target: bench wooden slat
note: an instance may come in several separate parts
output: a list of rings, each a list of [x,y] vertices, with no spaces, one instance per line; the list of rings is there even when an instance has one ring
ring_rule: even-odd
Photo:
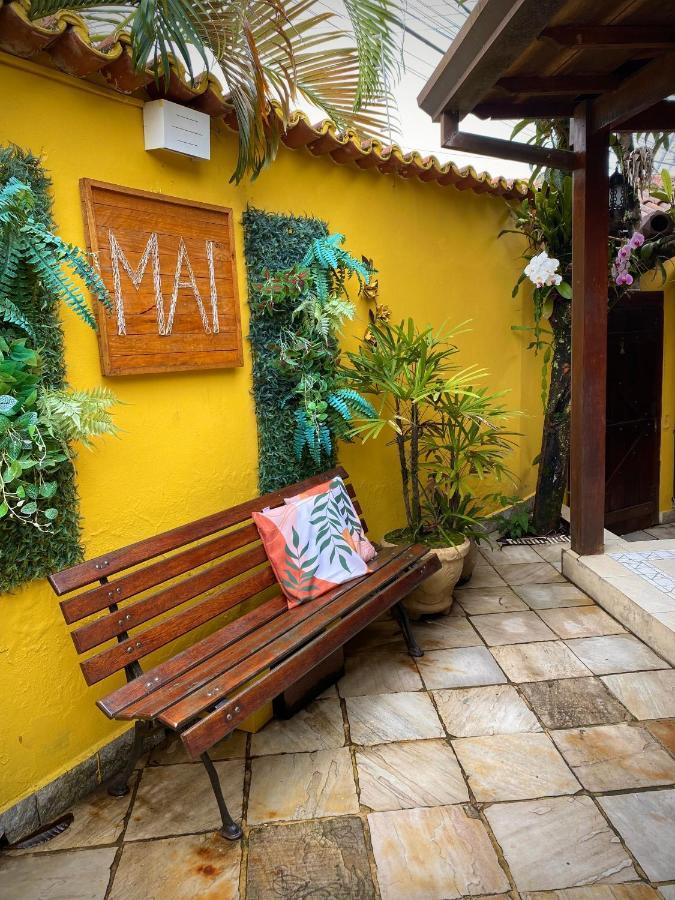
[[[367,576],[339,585],[322,596],[291,610],[286,607],[284,615],[267,623],[261,623],[261,627],[252,636],[242,635],[238,644],[224,637],[223,646],[206,658],[196,659],[194,664],[181,675],[176,676],[164,686],[158,686],[137,702],[131,703],[118,714],[118,718],[154,718],[162,710],[181,699],[190,691],[195,690],[226,670],[228,660],[234,657],[235,661],[253,653],[290,628],[308,618],[349,592],[372,576]],[[405,547],[390,548],[374,561],[373,572],[380,570],[402,553]],[[224,632],[233,626],[224,626]]]
[[[176,679],[189,674],[216,654],[230,646],[254,629],[246,627],[241,631],[239,625],[243,618],[257,622],[256,627],[263,627],[276,616],[263,620],[254,619],[258,609],[245,616],[230,623],[168,660],[161,663],[144,675],[118,688],[109,695],[98,701],[98,706],[111,718],[132,719],[127,710],[138,701],[172,683]],[[370,576],[366,574],[363,578],[340,585],[308,604],[297,608],[299,615],[307,617],[315,609],[340,596]],[[384,549],[370,564],[371,571],[376,571],[405,549],[397,547]],[[290,614],[285,598],[282,597],[280,610],[285,617]]]
[[[245,546],[259,540],[257,528],[251,523],[231,532],[221,535],[213,540],[188,549],[171,557],[162,559],[136,571],[123,575],[109,583],[97,586],[78,595],[61,601],[60,606],[66,622],[71,624],[144,591]]]
[[[217,671],[221,673],[206,682],[202,674],[190,672],[182,683],[175,683],[152,695],[149,701],[155,704],[164,696],[182,692],[183,698],[161,712],[157,710],[148,716],[140,703],[133,709],[134,717],[156,717],[174,729],[184,725],[215,703],[281,660],[291,652],[359,605],[374,592],[389,584],[414,563],[428,552],[427,548],[418,546],[406,549],[401,554],[337,599],[330,603],[314,607],[307,616],[299,616],[307,604],[290,611],[285,620],[277,620],[212,659],[209,667],[211,672]]]
[[[101,652],[81,663],[81,668],[88,684],[93,684],[124,668],[128,664],[144,657],[190,631],[277,583],[271,568],[268,563],[265,568],[241,581],[222,590],[162,622],[132,636],[128,640]]]
[[[226,528],[239,524],[249,518],[252,512],[283,503],[284,498],[295,495],[313,486],[338,475],[346,480],[349,476],[341,466],[329,471],[313,476],[301,482],[262,496],[135,543],[99,556],[50,576],[49,583],[58,596],[80,588],[169,551],[174,550]]]
[[[203,639],[97,701],[97,706],[111,719],[132,719],[124,714],[125,709],[135,702],[147,696],[205,659],[288,611],[286,599],[279,594]]]
[[[278,695],[288,684],[292,684],[310,671],[319,663],[385,611],[398,602],[426,578],[440,568],[438,557],[434,555],[417,563],[402,578],[375,594],[368,602],[347,615],[332,629],[321,634],[282,662],[267,675],[258,680],[219,708],[182,732],[181,738],[190,756],[195,758],[237,727],[253,712]]]
[[[91,649],[192,599],[213,588],[224,585],[228,580],[251,570],[268,560],[264,549],[261,545],[223,561],[204,571],[186,578],[177,584],[169,586],[154,594],[136,601],[118,610],[85,625],[73,632],[71,636],[79,653]]]

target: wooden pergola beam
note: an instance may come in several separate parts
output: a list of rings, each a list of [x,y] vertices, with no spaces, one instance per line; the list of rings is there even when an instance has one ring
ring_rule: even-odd
[[[569,75],[543,76],[523,76],[503,77],[497,82],[497,86],[515,94],[530,93],[541,95],[568,95],[598,94],[615,89],[620,86],[620,81],[616,76],[604,74],[578,75],[571,74]]]
[[[418,105],[437,122],[443,111],[449,108],[457,109],[462,116],[469,112],[494,85],[500,74],[506,72],[553,17],[565,4],[566,0],[485,0],[476,4],[469,17],[418,97]]]
[[[572,515],[571,526],[572,549],[581,555],[602,553],[604,542],[606,404],[608,286],[608,170],[609,134],[593,130],[593,105],[588,100],[577,108],[572,124],[572,142],[581,164],[573,173],[572,338],[572,372],[570,486]]]
[[[569,118],[573,116],[575,103],[572,99],[566,100],[528,100],[521,102],[491,102],[478,105],[474,110],[474,114],[481,119],[506,119]],[[675,101],[664,100],[618,124],[612,130],[619,132],[675,131]]]
[[[593,105],[593,128],[597,131],[607,131],[616,130],[622,123],[638,115],[668,97],[675,88],[675,52],[660,55],[633,75],[623,81],[620,87],[598,98]]]
[[[675,28],[661,25],[584,25],[568,24],[548,27],[541,33],[541,37],[550,38],[559,45],[565,47],[600,49],[602,48],[640,50],[641,49],[656,49],[660,50],[675,49]]]
[[[570,171],[574,169],[577,162],[577,155],[571,151],[542,147],[465,132],[459,131],[459,120],[457,115],[445,112],[441,118],[441,145],[445,148],[482,155],[490,156]]]
[[[473,114],[482,119],[503,119],[570,118],[573,114],[576,103],[573,99],[554,100],[537,100],[489,102],[479,104],[473,109]]]
[[[665,100],[624,121],[613,128],[618,132],[675,131],[675,102]]]

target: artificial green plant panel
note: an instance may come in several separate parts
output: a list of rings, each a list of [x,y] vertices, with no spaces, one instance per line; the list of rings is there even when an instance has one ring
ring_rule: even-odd
[[[307,454],[298,460],[293,443],[296,428],[294,391],[295,382],[281,371],[277,363],[279,342],[283,330],[290,326],[290,313],[286,310],[263,314],[257,301],[261,295],[260,287],[267,273],[288,269],[302,260],[311,242],[328,234],[327,224],[315,218],[276,214],[249,207],[243,215],[249,303],[251,313],[249,337],[253,355],[253,391],[258,429],[259,457],[258,464],[260,492],[264,493],[295,482],[333,464],[334,457],[318,466]]]
[[[58,484],[52,505],[57,509],[58,526],[51,531],[41,531],[24,525],[8,517],[0,519],[0,591],[7,591],[35,578],[39,578],[80,561],[82,557],[78,511],[78,503],[73,466],[70,461],[64,461],[50,477]],[[15,301],[31,325],[35,346],[39,348],[43,362],[42,379],[47,387],[59,389],[64,386],[64,340],[58,312],[60,299],[46,291],[38,280],[26,271],[25,276],[31,288]],[[35,217],[51,230],[54,226],[51,209],[50,181],[39,160],[30,153],[15,147],[0,148],[0,188],[13,177],[31,187],[36,197]]]

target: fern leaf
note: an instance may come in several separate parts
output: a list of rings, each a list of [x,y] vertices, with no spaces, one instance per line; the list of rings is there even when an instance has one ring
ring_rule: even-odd
[[[337,392],[329,394],[327,401],[331,406],[334,409],[340,414],[345,421],[350,421],[352,417],[349,408],[342,397],[341,398]]]
[[[14,303],[6,297],[0,296],[0,318],[5,322],[19,327],[32,337],[34,337],[34,332],[28,320]]]

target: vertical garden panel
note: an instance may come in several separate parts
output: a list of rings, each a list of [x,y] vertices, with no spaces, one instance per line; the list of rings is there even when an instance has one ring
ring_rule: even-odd
[[[283,328],[290,325],[288,312],[262,315],[256,312],[255,298],[259,296],[258,286],[266,271],[274,272],[289,268],[303,258],[311,241],[328,234],[326,223],[314,218],[275,214],[249,207],[243,215],[249,303],[251,313],[249,337],[253,355],[253,392],[258,428],[259,458],[258,467],[260,492],[264,493],[302,479],[316,472],[317,468],[307,454],[299,461],[295,454],[293,440],[295,428],[294,414],[296,402],[293,396],[294,382],[281,371],[276,363],[279,338]]]
[[[42,531],[7,517],[0,519],[0,591],[9,590],[35,578],[44,577],[52,572],[78,562],[81,558],[81,552],[77,497],[72,462],[63,463],[50,477],[59,485],[52,504],[58,510],[57,525],[53,531]],[[13,298],[31,324],[35,333],[35,345],[40,351],[43,362],[43,381],[47,387],[62,388],[65,380],[63,334],[58,313],[59,299],[48,292],[27,273],[25,281],[26,289],[24,296]],[[31,154],[14,147],[0,148],[0,187],[13,177],[27,184],[32,188],[37,199],[36,216],[51,230],[55,229],[51,211],[50,181],[39,160]],[[10,326],[2,326],[1,331]]]

